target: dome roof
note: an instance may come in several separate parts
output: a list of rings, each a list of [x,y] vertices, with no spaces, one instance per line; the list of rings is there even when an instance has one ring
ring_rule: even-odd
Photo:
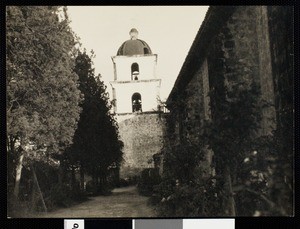
[[[134,27],[133,29],[131,29],[129,33],[131,37],[131,39],[124,42],[118,50],[117,55],[129,55],[127,56],[133,55],[137,55],[152,54],[152,52],[148,44],[145,41],[138,39],[137,40],[138,32]]]
[[[152,54],[152,52],[149,46],[145,41],[138,39],[134,40],[128,40],[124,42],[118,50],[117,55],[137,55]]]

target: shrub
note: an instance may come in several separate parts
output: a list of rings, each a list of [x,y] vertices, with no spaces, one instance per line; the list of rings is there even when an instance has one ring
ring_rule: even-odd
[[[8,193],[7,202],[7,216],[10,217],[18,218],[29,217],[33,217],[32,212],[32,207],[30,201],[29,201],[22,199],[22,195],[18,201],[12,194]]]
[[[141,195],[150,196],[153,194],[153,187],[161,182],[161,179],[159,175],[159,171],[157,169],[153,168],[146,168],[148,169],[144,169],[141,173],[141,175],[138,182],[138,190]]]
[[[189,182],[189,181],[194,179],[194,171],[195,167],[199,165],[200,162],[203,158],[204,153],[201,149],[201,146],[195,144],[186,143],[175,146],[167,152],[166,152],[164,160],[164,172],[169,178],[174,177],[174,179],[179,179],[181,183],[185,181]]]
[[[55,206],[60,207],[69,207],[72,203],[71,189],[69,185],[65,184],[57,184],[50,188],[49,195],[45,198],[46,206],[51,209],[55,207]]]
[[[210,182],[204,183],[196,183],[191,181],[188,183],[181,183],[177,180],[164,178],[162,182],[158,185],[154,186],[154,193],[150,199],[151,203],[155,204],[158,212],[161,217],[188,217],[207,216],[218,215],[218,201],[212,184],[211,186]]]

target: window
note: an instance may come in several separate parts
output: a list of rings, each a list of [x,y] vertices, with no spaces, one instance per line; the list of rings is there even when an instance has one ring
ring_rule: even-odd
[[[131,66],[131,76],[132,78],[130,79],[134,80],[138,80],[139,76],[139,65],[137,63],[133,63]]]
[[[149,54],[149,49],[145,47],[144,50],[144,54]]]
[[[141,94],[137,93],[134,93],[132,96],[132,112],[142,112],[142,107]]]

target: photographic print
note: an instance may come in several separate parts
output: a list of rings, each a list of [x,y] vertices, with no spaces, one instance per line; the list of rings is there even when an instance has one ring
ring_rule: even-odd
[[[7,218],[167,218],[261,216],[294,216],[294,130],[293,84],[294,80],[294,10],[292,6],[239,6],[6,6],[6,106],[7,130]]]

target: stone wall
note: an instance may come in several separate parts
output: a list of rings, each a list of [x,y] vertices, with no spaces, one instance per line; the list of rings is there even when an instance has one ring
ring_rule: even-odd
[[[274,103],[274,87],[272,74],[271,57],[271,52],[270,48],[267,6],[239,6],[235,11],[216,36],[208,52],[209,66],[210,89],[216,93],[224,93],[223,98],[234,98],[236,96],[233,92],[235,87],[244,87],[245,90],[250,90],[254,86],[259,87],[259,96],[261,100],[265,105],[264,107],[258,107],[256,111],[261,113],[262,118],[260,128],[256,131],[261,135],[269,135],[275,128],[275,122],[276,117]],[[215,84],[220,84],[220,81],[223,81],[222,88],[215,88]]]
[[[255,112],[262,117],[259,127],[252,132],[256,135],[270,135],[278,123],[282,123],[279,119],[284,116],[278,112],[284,105],[292,103],[293,79],[293,52],[292,47],[293,41],[292,20],[292,7],[276,6],[238,6],[229,8],[223,7],[211,7],[198,33],[167,102],[174,120],[175,126],[179,126],[178,134],[181,138],[174,138],[179,144],[183,137],[194,143],[201,142],[201,137],[205,120],[215,121],[214,117],[222,112],[223,104],[227,101],[237,99],[236,88],[249,92],[255,87],[259,89],[256,93],[257,99],[257,108]],[[210,27],[216,25],[215,30]],[[227,10],[231,14],[225,14]],[[210,35],[209,40],[206,34]],[[221,20],[223,16],[225,20]]]
[[[187,139],[192,142],[197,143],[199,142],[200,129],[201,125],[201,119],[203,119],[203,113],[202,109],[203,105],[203,100],[201,99],[203,95],[203,90],[201,90],[202,86],[202,81],[200,80],[202,71],[201,68],[192,79],[188,85],[185,91],[185,95],[183,103],[185,109],[182,109],[181,116],[182,128],[182,132],[183,138]]]
[[[210,106],[209,108],[210,99],[208,93],[208,72],[207,61],[205,60],[199,69],[195,73],[185,89],[181,93],[177,99],[181,101],[176,104],[176,109],[175,106],[172,113],[174,116],[175,126],[174,135],[181,135],[174,139],[181,140],[187,140],[197,143],[201,140],[199,138],[203,127],[204,121],[210,119]]]
[[[199,68],[194,74],[191,80],[185,88],[181,93],[178,98],[178,102],[174,108],[173,106],[170,122],[174,121],[174,130],[171,135],[172,139],[167,139],[164,145],[168,144],[169,149],[172,149],[172,146],[180,144],[190,143],[199,145],[203,144],[202,137],[204,133],[204,126],[206,121],[210,120],[210,108],[209,106],[210,102],[209,93],[208,70],[207,61],[206,58]],[[203,175],[207,175],[209,177],[213,171],[210,165],[212,160],[213,152],[206,147],[208,146],[204,146],[205,149],[203,149],[205,153],[203,163],[201,163],[199,167]]]
[[[164,114],[160,113],[143,113],[139,114],[127,115],[122,115],[123,120],[118,122],[119,126],[119,130],[121,139],[124,143],[124,150],[123,148],[124,156],[124,161],[121,167],[120,172],[120,177],[122,178],[131,177],[139,175],[139,172],[145,168],[149,168],[154,167],[153,159],[153,155],[160,152],[162,148],[163,129],[165,125],[165,119]],[[119,121],[122,117],[118,117]]]
[[[250,88],[253,81],[257,80],[259,75],[258,52],[258,47],[256,34],[256,6],[242,6],[237,8],[233,14],[225,24],[220,34],[222,37],[221,48],[224,53],[224,81],[225,86],[228,90],[228,93],[230,93],[234,86],[240,83],[245,83],[245,86]]]
[[[293,43],[294,45],[293,16],[294,12],[292,7],[284,6],[269,6],[268,9],[270,45],[271,47],[272,73],[274,81],[275,104],[277,115],[277,125],[283,127],[292,128],[291,126],[287,127],[284,119],[292,119],[293,115],[290,113],[288,117],[279,111],[283,110],[287,107],[293,107],[293,103],[294,75],[294,50]]]
[[[207,60],[205,59],[198,71],[195,74],[190,82],[186,88],[186,95],[187,93],[186,102],[186,108],[185,119],[183,119],[184,124],[185,128],[185,137],[191,142],[195,143],[199,145],[203,145],[203,151],[205,152],[204,159],[199,166],[204,177],[208,177],[213,174],[213,169],[211,165],[213,154],[212,150],[208,149],[207,145],[203,144],[203,139],[202,138],[204,134],[204,128],[205,122],[211,119],[209,103],[210,103],[209,93],[208,72]]]
[[[172,146],[186,143],[199,144],[205,157],[202,161],[195,157],[200,164],[190,172],[196,175],[196,182],[207,182],[207,178],[211,178],[213,190],[218,190],[220,208],[224,208],[224,214],[229,216],[242,215],[249,211],[243,208],[245,198],[234,197],[234,187],[251,184],[255,189],[258,183],[245,175],[248,168],[242,162],[251,152],[260,155],[252,162],[253,170],[259,171],[271,185],[264,187],[268,192],[268,197],[282,208],[281,215],[292,215],[293,169],[293,72],[293,8],[286,6],[234,6],[228,7],[214,6],[209,8],[204,21],[198,32],[169,97],[167,103],[175,127],[179,126],[179,131],[175,128],[174,135],[178,132],[179,138],[173,137],[167,144]],[[164,158],[169,158],[168,152],[172,157],[172,149],[165,152]],[[280,198],[274,198],[272,193],[280,193]]]

